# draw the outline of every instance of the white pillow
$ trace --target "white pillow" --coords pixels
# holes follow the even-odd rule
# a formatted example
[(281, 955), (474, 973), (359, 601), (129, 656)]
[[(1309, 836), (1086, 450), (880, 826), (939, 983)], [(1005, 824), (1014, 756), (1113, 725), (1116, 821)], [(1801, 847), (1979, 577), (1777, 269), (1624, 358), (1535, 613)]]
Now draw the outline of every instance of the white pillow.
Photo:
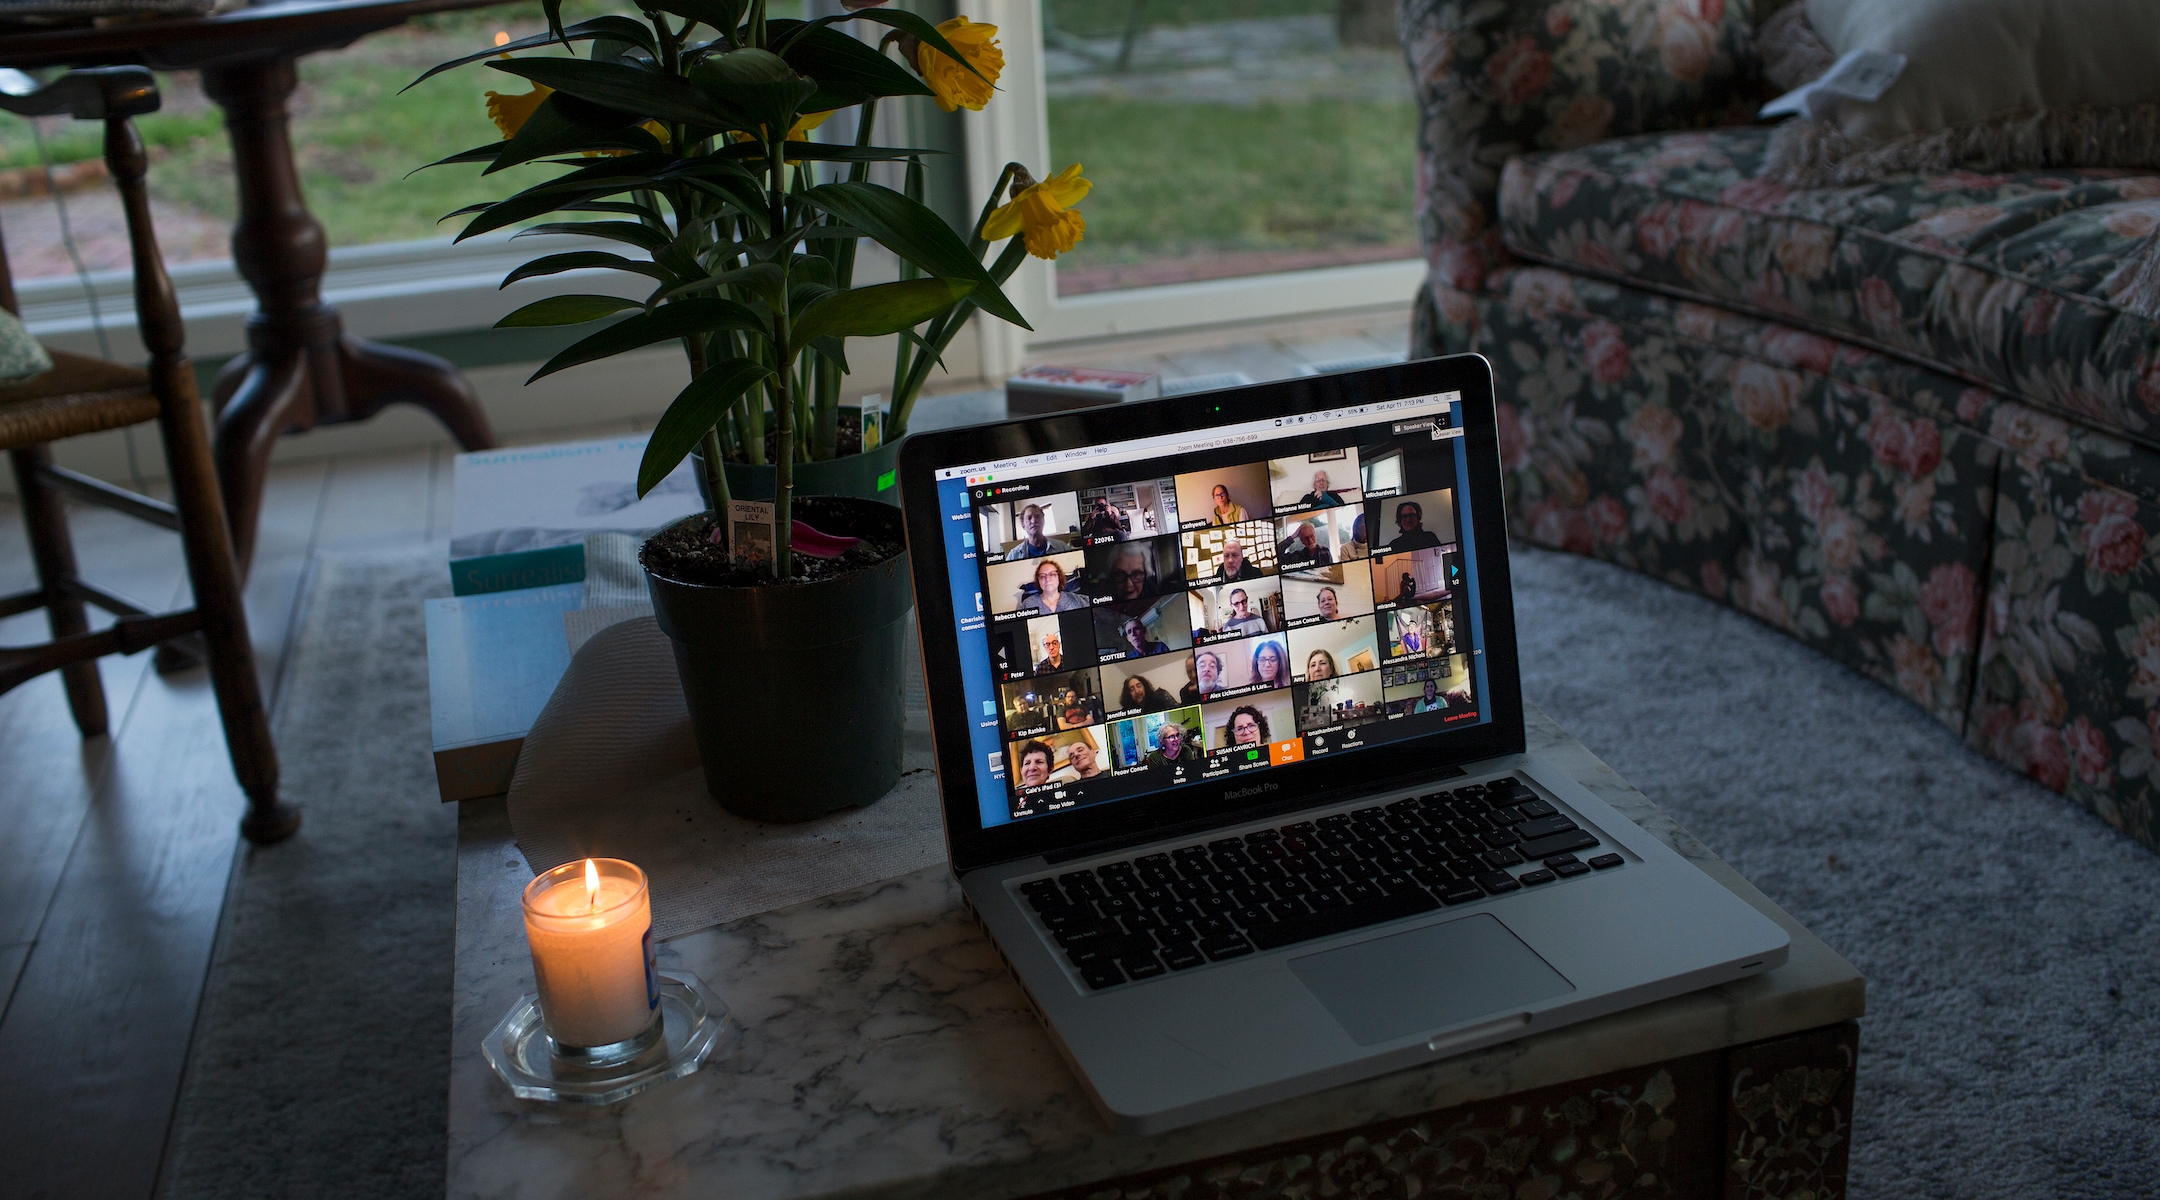
[(1773, 138), (1770, 172), (1788, 182), (1814, 186), (1859, 183), (1890, 173), (1944, 171), (1956, 167), (2004, 170), (2059, 166), (2160, 167), (2160, 0), (1806, 0), (1807, 21), (1834, 55), (1871, 49), (1906, 56), (1906, 67), (1875, 101), (1845, 100), (1829, 120), (1794, 120)]

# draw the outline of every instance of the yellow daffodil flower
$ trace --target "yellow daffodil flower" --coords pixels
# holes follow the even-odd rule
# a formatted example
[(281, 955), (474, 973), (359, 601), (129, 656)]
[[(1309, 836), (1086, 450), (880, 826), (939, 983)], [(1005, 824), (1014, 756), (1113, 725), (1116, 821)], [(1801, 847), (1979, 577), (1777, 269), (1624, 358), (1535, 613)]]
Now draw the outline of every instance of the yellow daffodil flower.
[(998, 26), (972, 23), (966, 16), (958, 16), (938, 24), (937, 29), (979, 73), (980, 77), (948, 56), (927, 45), (918, 45), (916, 56), (919, 73), (933, 91), (935, 100), (944, 111), (952, 112), (961, 107), (980, 112), (992, 97), (994, 84), (1002, 72), (1004, 57), (995, 38)]
[(487, 115), (501, 131), (505, 141), (515, 136), (538, 107), (554, 90), (549, 86), (535, 83), (529, 93), (506, 95), (491, 90), (485, 93)]
[(1083, 239), (1086, 221), (1073, 207), (1092, 190), (1091, 182), (1082, 177), (1082, 164), (1075, 163), (1052, 179), (1039, 183), (1027, 182), (1012, 200), (994, 211), (981, 229), (984, 240), (994, 242), (1022, 232), (1028, 254), (1050, 260), (1076, 246)]

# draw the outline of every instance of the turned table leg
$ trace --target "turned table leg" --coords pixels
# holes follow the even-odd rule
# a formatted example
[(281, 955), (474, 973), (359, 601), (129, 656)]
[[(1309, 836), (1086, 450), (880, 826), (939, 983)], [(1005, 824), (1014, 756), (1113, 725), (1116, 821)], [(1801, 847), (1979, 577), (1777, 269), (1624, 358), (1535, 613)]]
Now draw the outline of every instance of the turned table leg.
[(204, 90), (224, 111), (233, 152), (239, 214), (232, 241), (236, 267), (258, 299), (259, 308), (247, 324), (248, 349), (221, 369), (212, 392), (218, 416), (214, 457), (243, 573), (251, 560), (268, 460), (277, 436), (322, 425), (364, 420), (391, 403), (415, 403), (438, 417), (465, 450), (488, 449), (495, 441), (478, 397), (454, 365), (434, 356), (345, 336), (338, 312), (321, 300), (320, 283), (328, 259), (325, 232), (306, 206), (291, 150), (286, 105), (297, 79), (291, 57), (204, 68)]

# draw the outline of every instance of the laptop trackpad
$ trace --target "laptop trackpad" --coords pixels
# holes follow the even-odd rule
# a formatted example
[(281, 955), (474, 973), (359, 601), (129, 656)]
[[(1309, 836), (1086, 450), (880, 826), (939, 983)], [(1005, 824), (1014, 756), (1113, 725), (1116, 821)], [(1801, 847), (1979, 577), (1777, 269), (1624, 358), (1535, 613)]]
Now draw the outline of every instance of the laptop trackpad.
[(1291, 960), (1289, 968), (1358, 1044), (1368, 1045), (1423, 1031), (1439, 1029), (1569, 992), (1574, 987), (1490, 913), (1478, 915)]

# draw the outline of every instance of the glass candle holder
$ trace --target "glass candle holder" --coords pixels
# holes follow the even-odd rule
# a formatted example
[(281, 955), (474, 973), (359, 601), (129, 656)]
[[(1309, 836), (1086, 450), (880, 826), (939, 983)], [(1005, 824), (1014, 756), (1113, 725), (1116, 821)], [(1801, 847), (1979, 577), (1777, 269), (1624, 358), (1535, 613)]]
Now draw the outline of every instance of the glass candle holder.
[(654, 964), (650, 899), (646, 876), (640, 868), (623, 860), (599, 858), (573, 861), (538, 875), (524, 890), (522, 904), (537, 985), (539, 1007), (552, 1052), (558, 1058), (593, 1065), (625, 1061), (658, 1044), (662, 1031), (659, 983)]

